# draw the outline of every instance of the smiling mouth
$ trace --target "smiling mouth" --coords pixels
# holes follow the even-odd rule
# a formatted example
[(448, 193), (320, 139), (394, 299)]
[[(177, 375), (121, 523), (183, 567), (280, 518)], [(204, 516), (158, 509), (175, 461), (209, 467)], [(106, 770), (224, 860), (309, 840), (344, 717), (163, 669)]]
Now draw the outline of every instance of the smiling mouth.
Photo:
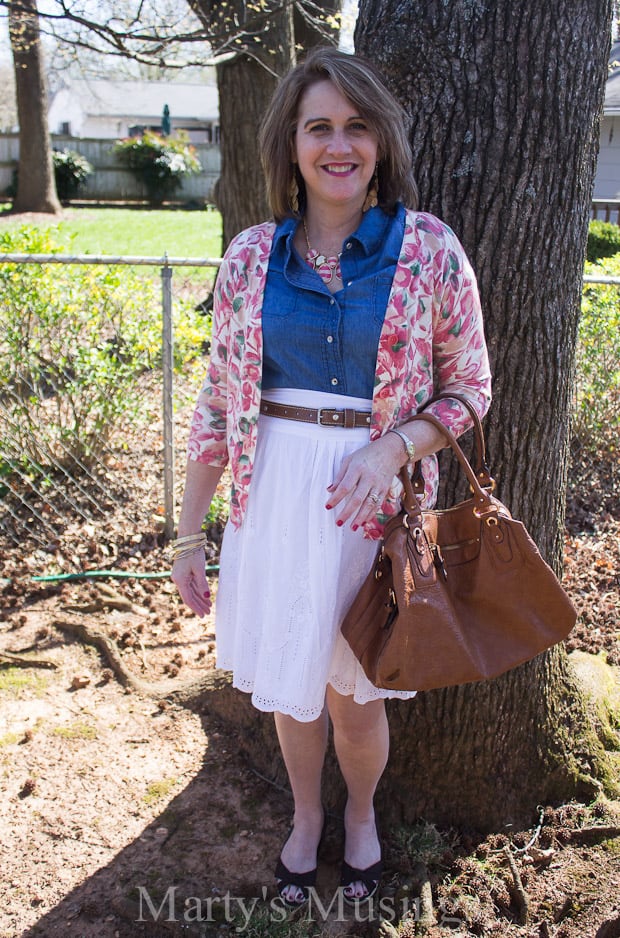
[(352, 172), (356, 169), (356, 164), (350, 163), (346, 164), (328, 164), (323, 167), (324, 170), (330, 174), (335, 175), (346, 175)]

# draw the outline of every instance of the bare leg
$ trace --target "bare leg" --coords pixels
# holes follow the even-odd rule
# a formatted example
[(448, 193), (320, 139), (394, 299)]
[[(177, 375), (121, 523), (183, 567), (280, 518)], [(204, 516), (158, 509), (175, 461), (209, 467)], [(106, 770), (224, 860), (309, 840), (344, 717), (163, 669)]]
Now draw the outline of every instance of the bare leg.
[[(350, 866), (363, 870), (380, 860), (381, 852), (376, 826), (373, 801), (376, 788), (387, 763), (389, 748), (389, 734), (384, 702), (381, 698), (362, 705), (354, 703), (353, 697), (340, 695), (329, 685), (327, 691), (327, 703), (333, 725), (335, 749), (341, 771), (347, 786), (348, 796), (344, 818), (346, 839), (345, 846), (345, 860)], [(358, 882), (348, 894), (352, 898), (362, 898), (368, 893), (363, 884)]]
[[(276, 728), (294, 799), (294, 809), (293, 830), (281, 853), (282, 862), (291, 872), (302, 873), (313, 869), (317, 866), (316, 856), (324, 819), (321, 796), (321, 777), (327, 742), (328, 722), (327, 709), (315, 722), (303, 723), (277, 711), (274, 715)], [(291, 885), (283, 891), (284, 898), (291, 902), (300, 902), (303, 896), (299, 887)]]

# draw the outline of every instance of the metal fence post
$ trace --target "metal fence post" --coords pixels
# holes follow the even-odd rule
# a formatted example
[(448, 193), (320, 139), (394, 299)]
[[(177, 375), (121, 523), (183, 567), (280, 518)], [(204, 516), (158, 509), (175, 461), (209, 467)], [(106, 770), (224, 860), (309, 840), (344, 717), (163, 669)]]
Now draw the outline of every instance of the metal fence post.
[(167, 538), (172, 538), (175, 530), (174, 507), (174, 426), (173, 397), (173, 335), (172, 312), (172, 268), (167, 265), (167, 254), (164, 258), (165, 266), (161, 268), (162, 288), (162, 361), (163, 383), (163, 437), (165, 534)]

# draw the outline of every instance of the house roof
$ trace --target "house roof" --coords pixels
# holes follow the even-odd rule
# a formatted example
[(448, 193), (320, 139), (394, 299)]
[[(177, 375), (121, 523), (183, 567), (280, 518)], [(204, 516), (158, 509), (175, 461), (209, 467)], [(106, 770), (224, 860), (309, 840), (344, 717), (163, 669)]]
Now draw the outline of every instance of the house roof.
[(78, 98), (85, 115), (94, 116), (139, 118), (146, 121), (160, 121), (164, 106), (168, 105), (172, 120), (217, 120), (219, 113), (217, 87), (213, 85), (136, 81), (85, 80), (71, 84), (70, 92)]
[(620, 114), (620, 42), (616, 42), (612, 44), (609, 61), (610, 71), (606, 84), (604, 104), (604, 113), (608, 115)]

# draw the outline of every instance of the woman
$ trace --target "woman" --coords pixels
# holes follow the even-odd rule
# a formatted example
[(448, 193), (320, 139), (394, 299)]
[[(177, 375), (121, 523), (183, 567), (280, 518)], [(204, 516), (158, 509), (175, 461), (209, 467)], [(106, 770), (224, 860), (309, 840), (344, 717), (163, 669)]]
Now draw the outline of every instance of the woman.
[[(384, 698), (414, 695), (380, 690), (370, 684), (339, 630), (340, 622), (372, 564), (384, 521), (399, 509), (397, 474), (406, 461), (422, 458), (428, 505), (435, 497), (437, 478), (436, 452), (445, 442), (432, 425), (408, 420), (435, 390), (452, 390), (468, 398), (482, 417), (490, 401), (490, 379), (478, 295), (472, 270), (455, 235), (439, 219), (415, 211), (417, 197), (402, 112), (373, 68), (357, 57), (319, 47), (281, 81), (261, 129), (260, 147), (274, 221), (244, 230), (229, 246), (216, 283), (210, 365), (192, 422), (186, 485), (172, 575), (185, 602), (200, 616), (210, 611), (201, 526), (224, 466), (230, 460), (233, 481), (229, 519), (222, 544), (216, 618), (218, 666), (232, 670), (235, 686), (250, 693), (257, 709), (272, 711), (294, 798), (294, 823), (276, 866), (277, 889), (288, 906), (303, 905), (316, 878), (316, 856), (324, 820), (321, 796), (321, 774), (330, 717), (336, 752), (348, 793), (344, 816), (345, 840), (341, 882), (345, 900), (355, 904), (375, 894), (381, 873), (381, 852), (372, 801), (389, 753)], [(470, 420), (460, 403), (443, 400), (429, 409), (457, 434), (464, 432)]]

